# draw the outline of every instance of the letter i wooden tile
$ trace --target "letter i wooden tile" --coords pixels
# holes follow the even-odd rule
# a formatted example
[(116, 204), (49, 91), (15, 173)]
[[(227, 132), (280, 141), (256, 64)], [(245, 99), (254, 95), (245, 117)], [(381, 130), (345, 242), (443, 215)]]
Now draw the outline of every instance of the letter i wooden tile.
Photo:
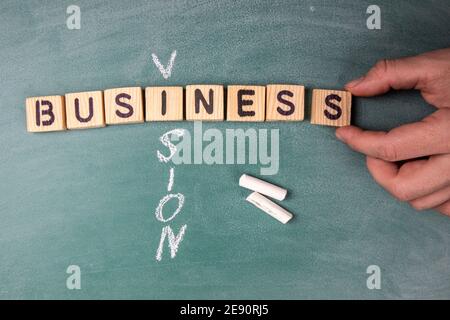
[(183, 121), (183, 87), (147, 87), (145, 90), (145, 99), (146, 121)]

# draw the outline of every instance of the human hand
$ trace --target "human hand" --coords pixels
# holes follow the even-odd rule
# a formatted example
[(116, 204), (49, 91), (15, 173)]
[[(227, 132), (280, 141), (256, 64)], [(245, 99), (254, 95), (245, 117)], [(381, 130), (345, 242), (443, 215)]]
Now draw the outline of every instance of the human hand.
[[(365, 131), (352, 125), (336, 129), (336, 136), (354, 150), (366, 154), (368, 170), (376, 181), (399, 200), (409, 202), (416, 210), (433, 209), (450, 216), (450, 48), (430, 52), (416, 56), (392, 60), (381, 60), (364, 76), (347, 84), (346, 89), (356, 96), (368, 97), (385, 93), (391, 89), (415, 89), (420, 91), (424, 100), (439, 109), (436, 112), (418, 122), (400, 126), (388, 132), (376, 131)], [(410, 160), (402, 164), (395, 163), (403, 160)], [(429, 157), (426, 159), (416, 159), (420, 157)]]

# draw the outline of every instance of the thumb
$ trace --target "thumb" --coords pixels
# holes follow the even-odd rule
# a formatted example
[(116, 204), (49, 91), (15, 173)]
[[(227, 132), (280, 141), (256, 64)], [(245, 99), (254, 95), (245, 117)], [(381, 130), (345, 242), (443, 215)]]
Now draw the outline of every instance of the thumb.
[(423, 78), (425, 73), (426, 75), (423, 59), (419, 56), (411, 57), (389, 60), (381, 60), (374, 65), (365, 76), (350, 82), (344, 87), (355, 96), (371, 96), (383, 94), (392, 89), (421, 89), (423, 86)]

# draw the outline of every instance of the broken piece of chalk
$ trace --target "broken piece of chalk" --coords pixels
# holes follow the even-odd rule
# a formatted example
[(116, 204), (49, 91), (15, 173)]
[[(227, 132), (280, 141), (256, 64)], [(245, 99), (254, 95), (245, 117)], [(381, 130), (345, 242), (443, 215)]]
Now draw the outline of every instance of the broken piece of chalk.
[(252, 192), (246, 199), (246, 200), (265, 212), (271, 216), (284, 224), (285, 224), (294, 217), (291, 213), (257, 192)]
[(287, 190), (267, 182), (251, 176), (244, 174), (239, 178), (239, 184), (240, 186), (265, 195), (281, 201), (286, 197)]

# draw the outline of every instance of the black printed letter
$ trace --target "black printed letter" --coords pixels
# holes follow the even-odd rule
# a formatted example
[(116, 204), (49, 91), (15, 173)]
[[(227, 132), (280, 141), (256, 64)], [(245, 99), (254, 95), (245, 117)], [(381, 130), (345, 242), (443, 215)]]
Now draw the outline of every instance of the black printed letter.
[[(42, 100), (40, 105), (39, 100), (37, 100), (36, 103), (36, 125), (40, 127), (41, 121), (41, 114), (44, 115), (48, 115), (50, 119), (42, 121), (42, 126), (47, 126), (52, 125), (55, 119), (55, 117), (53, 111), (53, 106), (51, 102), (47, 100)], [(41, 105), (47, 105), (49, 109), (43, 110), (41, 111)]]
[(166, 101), (167, 99), (167, 95), (165, 90), (163, 90), (162, 93), (162, 107), (161, 114), (164, 116), (166, 114), (167, 106), (166, 107), (167, 103)]
[(290, 101), (287, 100), (283, 98), (283, 95), (290, 96), (288, 97), (293, 97), (294, 95), (291, 91), (285, 90), (281, 90), (283, 91), (278, 92), (277, 96), (277, 100), (285, 105), (287, 105), (289, 108), (290, 109), (286, 111), (284, 110), (279, 106), (277, 108), (278, 113), (282, 114), (280, 115), (288, 116), (294, 113), (295, 109), (295, 105)]
[(116, 115), (122, 118), (127, 118), (132, 116), (133, 114), (133, 107), (130, 105), (124, 102), (121, 102), (120, 99), (122, 98), (131, 99), (131, 97), (130, 95), (125, 93), (122, 93), (117, 95), (115, 101), (117, 105), (125, 108), (129, 110), (128, 111), (127, 113), (123, 113), (118, 110), (116, 110)]
[(75, 98), (75, 115), (78, 121), (83, 123), (88, 122), (92, 119), (93, 115), (93, 98), (91, 97), (89, 97), (89, 113), (87, 117), (85, 118), (84, 118), (80, 115), (79, 104), (79, 99), (77, 98)]
[(200, 111), (200, 101), (201, 101), (205, 109), (208, 114), (212, 114), (213, 112), (214, 106), (213, 95), (213, 91), (211, 88), (209, 91), (209, 103), (207, 102), (202, 93), (200, 89), (196, 89), (195, 92), (195, 113), (199, 113)]
[(333, 114), (328, 111), (329, 110), (324, 110), (324, 114), (328, 119), (332, 120), (336, 120), (340, 118), (342, 114), (342, 110), (341, 107), (331, 102), (331, 100), (335, 100), (339, 102), (341, 101), (341, 97), (335, 94), (329, 94), (325, 99), (325, 104), (332, 109), (336, 111), (336, 114)]
[(253, 90), (239, 90), (237, 94), (238, 96), (238, 112), (239, 116), (243, 117), (248, 116), (255, 116), (255, 111), (244, 111), (242, 107), (246, 105), (252, 105), (254, 101), (250, 100), (244, 100), (243, 97), (245, 95), (255, 95), (255, 91)]

